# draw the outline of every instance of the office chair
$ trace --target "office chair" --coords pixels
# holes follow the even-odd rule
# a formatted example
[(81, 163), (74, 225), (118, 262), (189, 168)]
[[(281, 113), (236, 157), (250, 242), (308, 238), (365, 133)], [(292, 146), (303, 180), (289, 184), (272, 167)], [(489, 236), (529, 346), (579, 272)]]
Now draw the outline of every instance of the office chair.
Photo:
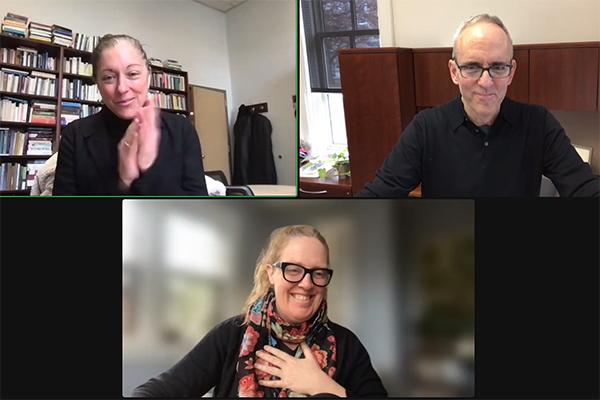
[(231, 186), (226, 186), (226, 196), (254, 196), (254, 194), (252, 190), (247, 186), (241, 185), (235, 185)]
[(229, 185), (226, 177), (223, 171), (219, 170), (213, 170), (211, 171), (205, 171), (205, 174), (210, 177), (221, 182), (225, 185), (226, 191), (226, 196), (255, 196), (251, 189), (247, 186), (243, 185)]
[(223, 171), (219, 170), (213, 170), (211, 171), (204, 171), (205, 174), (213, 179), (220, 181), (222, 183), (227, 186), (228, 182), (226, 177)]

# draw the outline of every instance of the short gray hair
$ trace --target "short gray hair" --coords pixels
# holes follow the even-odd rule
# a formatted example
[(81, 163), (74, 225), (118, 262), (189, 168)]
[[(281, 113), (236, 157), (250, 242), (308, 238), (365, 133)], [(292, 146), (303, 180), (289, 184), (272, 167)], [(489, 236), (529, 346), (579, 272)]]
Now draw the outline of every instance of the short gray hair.
[(505, 33), (510, 43), (511, 59), (513, 55), (513, 43), (510, 34), (505, 26), (499, 17), (490, 15), (486, 13), (473, 16), (468, 18), (463, 22), (461, 24), (456, 31), (453, 37), (453, 43), (452, 58), (454, 59), (456, 55), (457, 40), (465, 29), (469, 27), (478, 23), (490, 23), (496, 25), (502, 29)]

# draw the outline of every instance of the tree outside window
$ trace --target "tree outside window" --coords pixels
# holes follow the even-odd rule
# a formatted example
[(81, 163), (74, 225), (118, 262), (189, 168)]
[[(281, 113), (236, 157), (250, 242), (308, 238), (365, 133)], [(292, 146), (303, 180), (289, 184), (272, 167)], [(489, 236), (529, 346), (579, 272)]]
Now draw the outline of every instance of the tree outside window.
[(379, 35), (377, 11), (377, 0), (302, 0), (302, 10), (304, 17), (304, 29), (306, 37), (307, 54), (311, 87), (312, 92), (341, 92), (339, 61), (337, 51), (341, 49), (354, 48), (379, 47)]

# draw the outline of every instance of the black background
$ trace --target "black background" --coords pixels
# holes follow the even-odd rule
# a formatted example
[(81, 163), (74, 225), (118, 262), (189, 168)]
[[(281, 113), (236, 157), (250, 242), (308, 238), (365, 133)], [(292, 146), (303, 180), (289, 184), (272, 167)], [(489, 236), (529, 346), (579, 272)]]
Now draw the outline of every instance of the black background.
[[(475, 398), (534, 398), (555, 399), (598, 398), (599, 318), (599, 201), (587, 199), (504, 200), (479, 200), (475, 201), (476, 329)], [(1, 231), (0, 380), (2, 398), (121, 398), (122, 345), (121, 326), (122, 254), (121, 199), (108, 198), (86, 199), (34, 198), (20, 199), (2, 198), (0, 202)]]

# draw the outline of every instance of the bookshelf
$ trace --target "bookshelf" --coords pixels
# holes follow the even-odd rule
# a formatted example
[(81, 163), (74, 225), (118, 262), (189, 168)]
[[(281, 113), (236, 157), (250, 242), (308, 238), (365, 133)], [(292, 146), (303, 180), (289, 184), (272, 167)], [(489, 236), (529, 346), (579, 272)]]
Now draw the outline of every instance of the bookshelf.
[[(27, 108), (20, 116), (8, 121), (0, 111), (0, 178), (0, 195), (29, 195), (31, 181), (40, 165), (57, 151), (62, 127), (75, 119), (93, 114), (101, 108), (100, 96), (93, 80), (91, 68), (91, 52), (40, 41), (0, 33), (0, 70), (19, 79), (18, 84), (7, 88), (6, 84), (0, 87), (0, 103), (7, 98), (14, 104)], [(188, 75), (186, 71), (151, 64), (151, 80), (150, 93), (155, 94), (155, 102), (162, 110), (190, 117), (188, 82)], [(51, 154), (28, 154), (28, 146), (30, 142), (27, 135), (32, 130), (51, 132)], [(23, 79), (33, 79), (34, 75), (40, 75), (39, 79), (43, 79), (44, 74), (52, 74), (55, 78), (51, 93), (39, 94), (26, 92), (21, 85)], [(34, 104), (44, 109), (40, 112), (46, 115), (53, 109), (54, 121), (51, 123), (31, 122), (31, 112)], [(15, 153), (7, 142), (16, 139), (7, 132), (21, 132), (25, 134), (25, 141), (19, 144), (23, 147)], [(23, 55), (37, 54), (44, 64), (27, 62), (23, 65)], [(12, 178), (6, 176), (8, 167), (16, 175)], [(61, 117), (66, 120), (61, 125)], [(30, 50), (16, 51), (20, 48)]]
[[(57, 140), (60, 130), (56, 115), (60, 115), (59, 84), (60, 69), (59, 64), (62, 54), (61, 46), (39, 41), (0, 34), (0, 100), (2, 104), (2, 112), (0, 116), (0, 195), (29, 195), (29, 186), (38, 168), (56, 151)], [(31, 116), (33, 107), (36, 111), (35, 116)], [(40, 105), (45, 109), (40, 111)]]
[(179, 114), (189, 117), (190, 115), (189, 89), (188, 74), (186, 71), (154, 65), (151, 65), (151, 76), (150, 92), (159, 95), (157, 106), (162, 110)]

